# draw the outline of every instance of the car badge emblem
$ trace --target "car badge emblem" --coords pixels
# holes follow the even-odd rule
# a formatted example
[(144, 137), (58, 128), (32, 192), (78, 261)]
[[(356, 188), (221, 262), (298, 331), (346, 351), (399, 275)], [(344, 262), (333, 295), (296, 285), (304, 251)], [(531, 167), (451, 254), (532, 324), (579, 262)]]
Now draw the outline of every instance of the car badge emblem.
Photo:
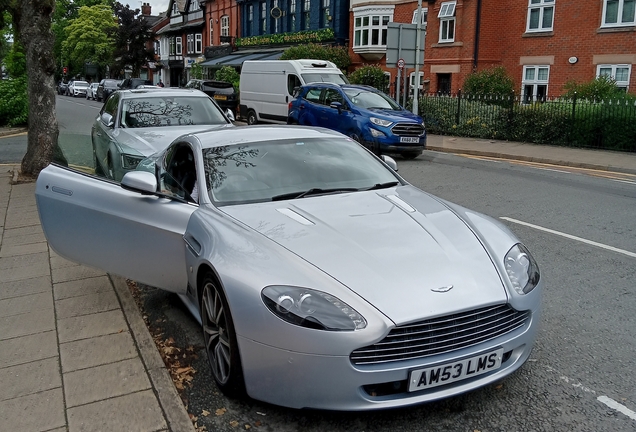
[(434, 292), (445, 293), (453, 289), (453, 285), (447, 285), (449, 286), (438, 287), (440, 288), (434, 288), (430, 290)]

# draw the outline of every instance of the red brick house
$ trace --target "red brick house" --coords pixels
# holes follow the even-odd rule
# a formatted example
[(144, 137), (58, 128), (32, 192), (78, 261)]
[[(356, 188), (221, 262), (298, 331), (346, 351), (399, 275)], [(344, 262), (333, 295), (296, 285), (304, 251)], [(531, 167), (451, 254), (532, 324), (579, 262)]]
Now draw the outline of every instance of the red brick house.
[[(587, 82), (601, 75), (608, 75), (615, 79), (618, 85), (631, 93), (636, 93), (636, 77), (633, 71), (636, 60), (636, 0), (483, 0), (423, 1), (427, 14), (427, 30), (424, 44), (426, 48), (423, 75), (433, 92), (455, 93), (461, 88), (467, 75), (473, 71), (499, 65), (504, 66), (525, 98), (537, 98), (561, 95), (567, 81)], [(391, 9), (390, 19), (394, 22), (411, 22), (408, 14), (418, 7), (416, 2), (390, 4), (385, 0), (361, 3), (353, 0), (351, 7), (351, 53), (355, 64), (376, 63), (385, 66), (384, 58), (377, 60), (362, 57), (365, 53), (356, 52), (356, 14), (362, 7)], [(395, 75), (396, 68), (384, 68)], [(378, 43), (376, 56), (382, 48)]]

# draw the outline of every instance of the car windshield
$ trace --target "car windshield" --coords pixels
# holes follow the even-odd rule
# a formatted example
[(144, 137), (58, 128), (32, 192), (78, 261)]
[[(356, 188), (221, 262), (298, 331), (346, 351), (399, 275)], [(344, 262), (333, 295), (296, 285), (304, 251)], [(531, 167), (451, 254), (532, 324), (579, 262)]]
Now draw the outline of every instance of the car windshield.
[(107, 87), (117, 87), (117, 84), (121, 81), (115, 80), (107, 80), (104, 82), (104, 86)]
[(387, 96), (382, 93), (369, 91), (362, 89), (352, 88), (344, 89), (344, 91), (353, 104), (361, 108), (368, 109), (379, 109), (396, 110), (401, 111), (402, 109), (397, 103)]
[(332, 73), (328, 74), (324, 73), (303, 73), (302, 76), (306, 84), (307, 83), (326, 82), (330, 83), (341, 84), (347, 84), (349, 83), (347, 79), (344, 75)]
[(74, 84), (75, 87), (87, 87), (89, 86), (88, 82), (84, 81), (75, 81)]
[(356, 142), (347, 138), (296, 139), (285, 139), (239, 145), (221, 146), (203, 150), (206, 183), (211, 200), (219, 205), (228, 205), (296, 198), (329, 193), (348, 192), (360, 190), (394, 186), (400, 183), (399, 178)]
[(196, 125), (208, 125), (227, 124), (226, 120), (221, 112), (208, 97), (178, 96), (149, 97), (150, 96), (123, 100), (120, 122), (120, 127), (131, 128)]

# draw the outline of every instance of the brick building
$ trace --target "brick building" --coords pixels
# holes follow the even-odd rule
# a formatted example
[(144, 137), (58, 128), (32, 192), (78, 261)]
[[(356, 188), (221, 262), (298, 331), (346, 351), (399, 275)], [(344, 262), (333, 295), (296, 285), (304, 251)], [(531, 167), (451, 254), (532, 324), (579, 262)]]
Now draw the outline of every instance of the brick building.
[[(636, 78), (632, 70), (636, 60), (636, 21), (634, 0), (458, 0), (452, 1), (424, 0), (423, 5), (427, 14), (427, 30), (425, 38), (425, 60), (423, 70), (423, 80), (432, 92), (455, 93), (461, 88), (467, 75), (473, 71), (499, 65), (504, 66), (526, 99), (560, 95), (567, 81), (587, 82), (601, 75), (608, 75), (615, 79), (618, 85), (631, 93), (636, 93)], [(365, 9), (378, 11), (393, 22), (415, 22), (414, 12), (418, 2), (361, 1), (351, 0), (351, 52), (355, 66), (372, 63), (382, 65), (388, 73), (395, 74), (396, 68), (386, 68), (382, 50), (386, 50), (386, 40), (374, 45), (371, 39), (367, 40), (367, 53), (361, 44), (356, 45), (356, 28), (364, 28), (364, 20), (357, 21)], [(385, 18), (380, 18), (377, 29), (381, 32)], [(368, 50), (372, 51), (376, 58), (369, 55)], [(369, 21), (370, 31), (374, 25)]]

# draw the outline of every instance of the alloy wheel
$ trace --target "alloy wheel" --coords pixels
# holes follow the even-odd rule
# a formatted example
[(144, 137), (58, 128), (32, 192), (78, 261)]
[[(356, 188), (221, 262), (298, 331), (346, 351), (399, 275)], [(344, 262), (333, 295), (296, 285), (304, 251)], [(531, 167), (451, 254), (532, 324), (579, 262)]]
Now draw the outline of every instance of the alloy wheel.
[(231, 363), (231, 352), (230, 341), (231, 335), (229, 331), (226, 311), (217, 288), (209, 280), (204, 286), (203, 290), (202, 305), (202, 320), (205, 346), (213, 373), (218, 383), (222, 385), (227, 383), (230, 377)]

